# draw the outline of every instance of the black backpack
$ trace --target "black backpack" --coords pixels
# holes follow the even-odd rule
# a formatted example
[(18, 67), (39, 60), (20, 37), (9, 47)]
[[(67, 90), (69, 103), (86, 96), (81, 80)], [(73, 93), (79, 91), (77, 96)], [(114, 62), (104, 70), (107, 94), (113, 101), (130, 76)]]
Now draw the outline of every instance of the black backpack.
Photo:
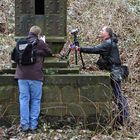
[(38, 41), (38, 39), (36, 39), (32, 42), (27, 41), (27, 39), (23, 38), (25, 39), (21, 38), (23, 39), (20, 39), (17, 43), (16, 47), (12, 50), (11, 57), (12, 60), (18, 64), (23, 65), (30, 65), (35, 63), (36, 61), (36, 49), (35, 49), (37, 45)]

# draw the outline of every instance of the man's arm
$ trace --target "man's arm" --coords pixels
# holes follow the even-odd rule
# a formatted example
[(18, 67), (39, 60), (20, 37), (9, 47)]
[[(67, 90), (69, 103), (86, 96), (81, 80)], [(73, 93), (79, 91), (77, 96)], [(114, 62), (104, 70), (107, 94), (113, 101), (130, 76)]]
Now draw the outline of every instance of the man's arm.
[(38, 44), (37, 55), (43, 56), (44, 57), (48, 56), (52, 56), (52, 51), (49, 47), (47, 43), (44, 43), (41, 39)]
[(94, 47), (93, 46), (81, 47), (79, 49), (80, 52), (92, 54), (101, 54), (109, 51), (110, 47), (110, 44), (108, 43), (103, 43), (101, 44), (100, 44)]

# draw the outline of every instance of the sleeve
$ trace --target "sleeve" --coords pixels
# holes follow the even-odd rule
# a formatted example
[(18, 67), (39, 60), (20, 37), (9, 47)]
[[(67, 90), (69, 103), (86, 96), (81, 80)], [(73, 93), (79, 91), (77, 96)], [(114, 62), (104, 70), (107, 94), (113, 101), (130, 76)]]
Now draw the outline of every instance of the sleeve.
[(100, 44), (96, 46), (92, 46), (82, 47), (80, 48), (80, 52), (92, 54), (100, 54), (108, 52), (110, 50), (110, 46), (112, 46), (108, 43), (104, 43)]
[(42, 41), (40, 41), (38, 45), (37, 54), (38, 55), (43, 57), (52, 56), (52, 51), (49, 47), (47, 43), (45, 43)]

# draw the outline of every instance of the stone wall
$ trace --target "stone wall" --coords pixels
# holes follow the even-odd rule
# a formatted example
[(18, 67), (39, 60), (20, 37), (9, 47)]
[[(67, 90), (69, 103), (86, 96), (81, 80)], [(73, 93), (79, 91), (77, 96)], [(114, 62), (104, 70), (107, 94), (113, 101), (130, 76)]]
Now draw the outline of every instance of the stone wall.
[[(112, 94), (110, 86), (110, 82), (109, 75), (103, 73), (101, 74), (67, 74), (45, 75), (45, 78), (43, 88), (43, 94), (41, 108), (41, 112), (49, 116), (81, 116), (85, 118), (92, 116), (94, 117), (96, 121), (100, 119), (104, 119), (109, 118), (111, 117), (111, 113), (112, 103), (111, 105), (112, 98)], [(10, 118), (11, 120), (16, 122), (17, 121), (15, 120), (19, 118), (19, 112), (18, 89), (16, 81), (14, 79), (13, 75), (12, 75), (5, 74), (0, 76), (0, 112), (1, 116)]]

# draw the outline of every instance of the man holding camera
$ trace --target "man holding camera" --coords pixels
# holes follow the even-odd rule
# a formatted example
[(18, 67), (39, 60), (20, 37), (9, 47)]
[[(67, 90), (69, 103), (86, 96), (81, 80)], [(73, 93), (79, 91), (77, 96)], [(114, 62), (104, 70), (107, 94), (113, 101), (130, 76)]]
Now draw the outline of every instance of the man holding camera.
[[(119, 52), (117, 45), (118, 40), (116, 34), (114, 34), (112, 29), (109, 27), (103, 27), (101, 31), (101, 36), (103, 40), (104, 41), (100, 44), (94, 47), (88, 46), (90, 47), (76, 47), (76, 50), (83, 53), (96, 54), (100, 54), (99, 60), (97, 62), (97, 66), (98, 64), (99, 68), (103, 70), (104, 69), (110, 71), (108, 72), (112, 72), (113, 70), (113, 69), (121, 67), (121, 62)], [(118, 118), (117, 117), (117, 122), (122, 125), (128, 120), (129, 113), (128, 112), (128, 104), (126, 99), (123, 95), (121, 89), (121, 80), (117, 80), (112, 77), (111, 78), (111, 84), (113, 91), (115, 99), (116, 104), (118, 105), (118, 110), (119, 108), (120, 114)]]
[[(35, 48), (36, 52), (36, 62), (33, 64), (24, 65), (22, 64), (17, 64), (16, 72), (15, 75), (15, 79), (19, 80), (18, 81), (19, 92), (20, 112), (20, 127), (22, 132), (27, 132), (30, 130), (33, 134), (36, 130), (38, 125), (38, 119), (40, 112), (40, 108), (42, 92), (43, 78), (43, 76), (44, 78), (42, 69), (43, 67), (43, 63), (44, 57), (53, 55), (51, 50), (45, 42), (41, 39), (40, 40), (41, 28), (37, 26), (32, 26), (30, 29), (29, 34), (27, 38), (27, 41), (30, 43), (34, 42), (34, 40), (38, 40), (38, 42)], [(18, 42), (19, 42), (18, 40), (17, 44), (18, 46)]]

